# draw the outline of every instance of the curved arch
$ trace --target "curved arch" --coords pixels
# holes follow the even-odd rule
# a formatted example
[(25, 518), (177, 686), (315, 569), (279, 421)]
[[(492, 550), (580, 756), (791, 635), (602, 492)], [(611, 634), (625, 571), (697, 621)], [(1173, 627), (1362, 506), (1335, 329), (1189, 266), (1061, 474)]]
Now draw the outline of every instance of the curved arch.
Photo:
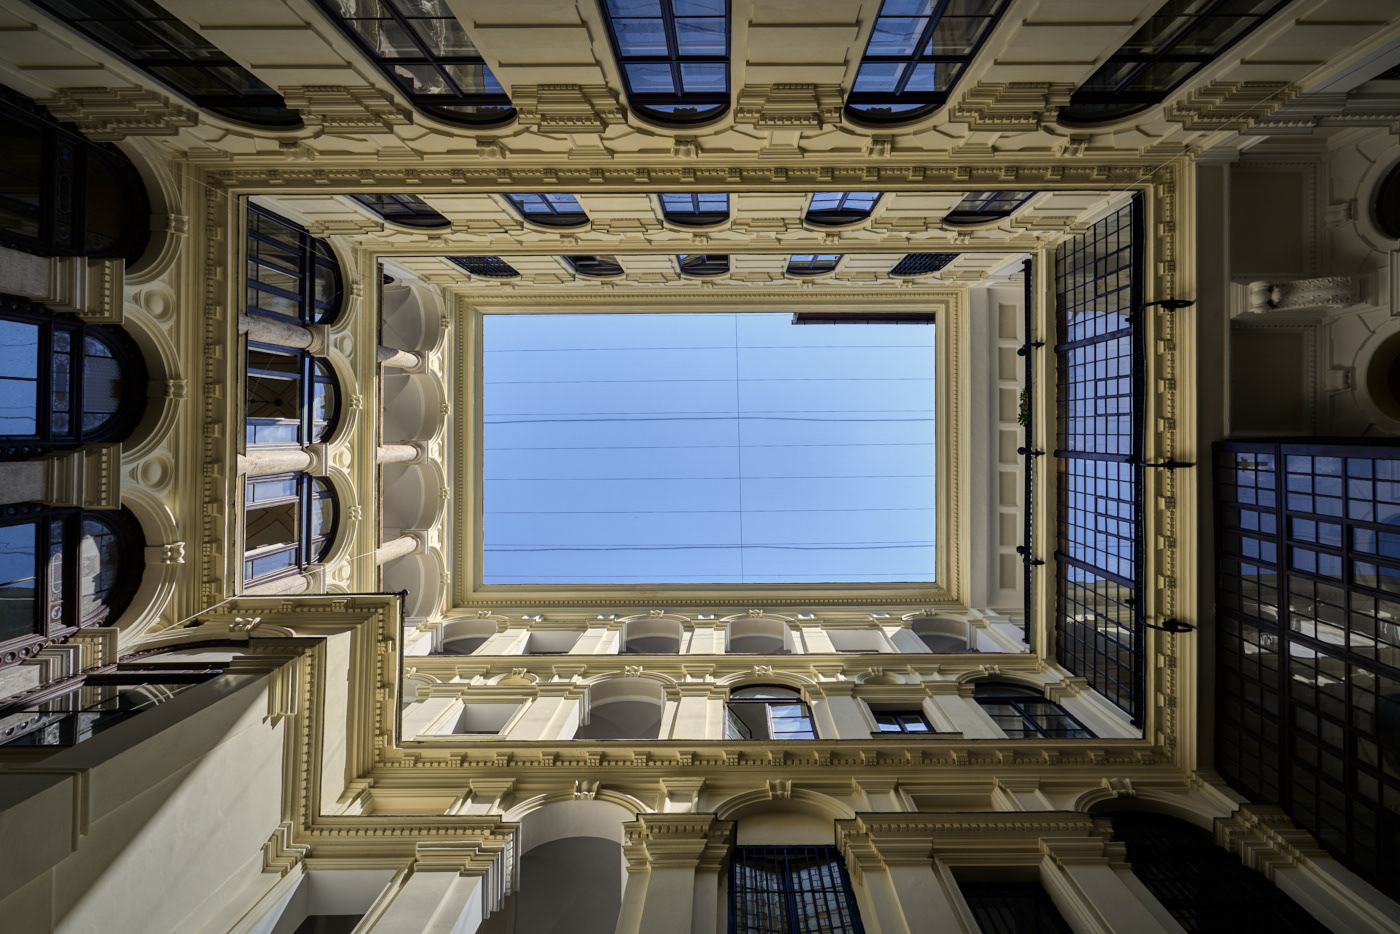
[[(563, 804), (591, 804), (608, 805), (622, 812), (622, 819), (617, 821), (618, 840), (622, 839), (621, 824), (653, 811), (640, 800), (627, 794), (600, 788), (593, 801), (580, 799), (570, 792), (558, 792), (536, 796), (516, 803), (501, 816), (504, 821), (524, 824), (527, 818), (550, 807)], [(573, 821), (578, 830), (576, 835), (595, 836), (605, 839), (612, 839), (612, 825), (600, 816), (594, 818), (590, 815), (581, 820)], [(576, 811), (568, 816), (572, 818), (580, 812)], [(527, 842), (522, 838), (522, 846)]]
[(947, 616), (915, 617), (911, 622), (910, 629), (924, 644), (928, 651), (935, 654), (956, 654), (976, 651), (975, 632), (970, 620)]
[(445, 595), (442, 583), (443, 569), (435, 553), (403, 555), (383, 565), (383, 589), (390, 592), (406, 591), (403, 613), (406, 620), (421, 620), (432, 616), (439, 608)]
[(1228, 818), (1232, 812), (1227, 809), (1210, 809), (1206, 797), (1197, 795), (1182, 795), (1155, 788), (1115, 787), (1111, 780), (1105, 780), (1104, 785), (1084, 791), (1074, 799), (1072, 810), (1102, 816), (1108, 813), (1124, 811), (1140, 811), (1160, 814), (1179, 819), (1206, 830), (1213, 830), (1215, 820)]
[(639, 617), (622, 620), (619, 654), (679, 654), (685, 630), (685, 621), (676, 617)]
[(645, 740), (658, 739), (668, 692), (657, 679), (638, 676), (604, 677), (589, 684), (581, 712), (580, 728), (574, 737), (598, 740)]
[[(182, 378), (179, 354), (165, 327), (160, 326), (159, 320), (174, 317), (174, 295), (162, 287), (135, 291), (132, 301), (125, 302), (122, 325), (140, 352), (146, 368), (148, 385), (154, 385), (158, 392), (147, 392), (147, 405), (141, 418), (123, 443), (123, 460), (134, 464), (153, 454), (170, 436), (183, 401), (172, 392), (164, 391), (169, 384)], [(173, 473), (173, 466), (161, 471), (165, 474)]]
[(188, 235), (184, 223), (188, 215), (178, 183), (167, 162), (149, 137), (129, 137), (113, 144), (128, 158), (137, 175), (143, 182), (151, 213), (149, 238), (141, 255), (126, 265), (123, 285), (128, 288), (156, 282), (169, 272), (186, 243)]
[(192, 553), (193, 548), (177, 538), (180, 533), (172, 512), (160, 497), (143, 488), (126, 486), (122, 491), (122, 502), (140, 526), (148, 549), (157, 549), (158, 560), (142, 559), (145, 563), (143, 575), (128, 607), (111, 625), (122, 631), (121, 641), (129, 632), (133, 638), (138, 638), (157, 622), (173, 598), (182, 569), (190, 565), (185, 565), (187, 551)]
[(386, 373), (382, 380), (384, 444), (430, 441), (443, 429), (445, 422), (446, 395), (440, 383), (431, 375), (424, 373)]
[(790, 622), (784, 619), (773, 617), (741, 617), (728, 622), (726, 629), (726, 652), (738, 654), (791, 654), (794, 643)]
[(421, 284), (399, 280), (383, 287), (381, 303), (381, 343), (394, 349), (425, 353), (435, 351), (441, 343), (444, 333), (442, 304), (435, 289)]
[(488, 619), (468, 619), (464, 620), (451, 620), (444, 623), (438, 631), (438, 641), (439, 647), (436, 651), (441, 654), (462, 655), (474, 654), (489, 639), (501, 630), (496, 621)]
[(804, 701), (808, 699), (808, 690), (819, 685), (815, 678), (795, 672), (779, 670), (776, 666), (770, 674), (758, 674), (752, 671), (740, 672), (717, 678), (715, 684), (717, 688), (734, 689), (751, 685), (774, 684), (795, 688), (803, 692)]
[(386, 539), (394, 537), (393, 530), (404, 531), (429, 528), (437, 522), (445, 510), (445, 487), (440, 468), (433, 463), (383, 464), (381, 519)]
[(833, 797), (807, 789), (794, 787), (789, 798), (777, 798), (770, 787), (740, 793), (722, 801), (714, 809), (716, 820), (735, 821), (751, 815), (776, 808), (799, 811), (814, 817), (836, 820), (855, 819), (856, 813), (852, 808)]

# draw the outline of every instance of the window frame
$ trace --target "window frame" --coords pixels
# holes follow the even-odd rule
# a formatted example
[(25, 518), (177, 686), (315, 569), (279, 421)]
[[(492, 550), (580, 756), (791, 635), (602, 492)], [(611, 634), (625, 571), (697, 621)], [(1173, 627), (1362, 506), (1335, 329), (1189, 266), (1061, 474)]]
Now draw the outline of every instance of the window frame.
[[(399, 193), (353, 194), (348, 197), (386, 222), (418, 229), (440, 229), (452, 226), (451, 220), (433, 208), (417, 195)], [(397, 205), (397, 208), (386, 208), (388, 204)], [(382, 199), (378, 204), (373, 199)]]
[[(872, 736), (884, 736), (896, 733), (908, 735), (933, 735), (937, 732), (922, 709), (916, 707), (898, 708), (887, 705), (881, 705), (877, 707), (870, 707), (870, 712), (876, 723), (876, 730), (872, 731)], [(897, 718), (893, 729), (885, 729), (880, 720), (881, 716)], [(923, 729), (909, 729), (905, 719), (915, 719), (922, 724)]]
[[(244, 421), (243, 450), (285, 447), (304, 448), (312, 444), (321, 443), (332, 437), (339, 423), (341, 411), (341, 395), (339, 383), (327, 359), (304, 350), (249, 340), (245, 354)], [(297, 359), (297, 393), (298, 418), (292, 419), (252, 416), (251, 411), (252, 364), (250, 354), (254, 351)], [(266, 442), (250, 440), (253, 427), (292, 426), (297, 426), (297, 441), (270, 441)], [(327, 418), (318, 422), (316, 417), (317, 384), (332, 386), (334, 404)]]
[[(962, 255), (961, 253), (911, 253), (904, 256), (891, 268), (889, 273), (890, 277), (907, 278), (915, 278), (932, 275), (944, 269)], [(911, 270), (900, 272), (901, 267), (907, 264), (911, 266), (922, 265), (926, 261), (932, 268)], [(938, 259), (924, 261), (924, 257), (937, 257)]]
[[(334, 323), (343, 311), (345, 302), (345, 276), (327, 240), (314, 237), (302, 226), (250, 201), (247, 205), (249, 221), (245, 233), (244, 307), (247, 314), (271, 318), (305, 327)], [(299, 279), (299, 287), (296, 292), (249, 278), (246, 271), (252, 265)], [(251, 292), (264, 293), (299, 303), (296, 316), (250, 303)], [(293, 247), (253, 228), (251, 216), (256, 215), (272, 223), (281, 225), (297, 241)], [(327, 301), (317, 300), (316, 293), (318, 270), (329, 270), (334, 294)], [(278, 253), (294, 256), (295, 261), (280, 265), (273, 261)], [(255, 242), (269, 247), (268, 254), (250, 249)]]
[[(1007, 190), (982, 190), (966, 192), (963, 199), (942, 218), (943, 224), (958, 227), (964, 227), (994, 223), (1012, 216), (1041, 192), (1037, 191)], [(1021, 197), (1013, 202), (1007, 195), (1020, 195)], [(977, 198), (978, 194), (990, 197)]]
[[(800, 278), (812, 278), (834, 273), (844, 259), (844, 254), (790, 254), (788, 263), (785, 269), (785, 275)], [(799, 257), (807, 258), (799, 262)]]
[[(731, 271), (730, 254), (676, 254), (676, 261), (679, 274), (684, 277), (702, 279), (712, 279), (728, 275)], [(718, 260), (720, 257), (724, 258), (722, 267)]]
[[(754, 740), (768, 742), (806, 740), (817, 740), (822, 738), (818, 733), (810, 706), (804, 698), (801, 690), (783, 685), (771, 684), (746, 684), (732, 687), (725, 701), (725, 740)], [(729, 735), (736, 719), (730, 708), (736, 704), (746, 706), (765, 706), (764, 721), (768, 736), (760, 737), (751, 735), (746, 737)], [(775, 718), (772, 710), (774, 706), (799, 706), (803, 714), (799, 717), (784, 717), (775, 719), (788, 720), (805, 720), (808, 728), (802, 731), (789, 731), (783, 736), (777, 736), (774, 728)], [(733, 697), (735, 692), (755, 689), (765, 689), (790, 693), (792, 697), (778, 698), (759, 698)], [(795, 732), (810, 733), (812, 736), (794, 736)]]
[[(733, 92), (730, 56), (731, 48), (732, 12), (730, 0), (724, 0), (724, 52), (720, 54), (684, 54), (679, 51), (673, 0), (658, 0), (667, 50), (665, 55), (638, 55), (624, 56), (614, 23), (609, 0), (599, 0), (599, 6), (629, 106), (634, 113), (653, 123), (672, 126), (695, 126), (717, 120), (729, 112)], [(724, 69), (724, 91), (684, 92), (683, 68), (685, 64), (704, 65), (722, 64)], [(667, 92), (634, 92), (629, 65), (666, 65), (670, 68), (672, 87), (683, 90)], [(695, 114), (679, 115), (657, 107), (696, 107)]]
[[(316, 6), (369, 61), (373, 63), (402, 96), (423, 114), (450, 123), (484, 128), (502, 126), (516, 119), (517, 111), (472, 39), (467, 36), (477, 54), (446, 55), (433, 52), (408, 21), (415, 19), (441, 19), (441, 17), (408, 17), (397, 7), (397, 0), (380, 0), (381, 9), (390, 11), (388, 17), (413, 44), (419, 55), (392, 58), (379, 54), (369, 43), (332, 4), (332, 0), (315, 0)], [(460, 92), (456, 94), (430, 94), (414, 91), (412, 78), (397, 74), (393, 70), (396, 66), (430, 68)], [(479, 65), (483, 68), (483, 81), (501, 88), (500, 93), (463, 91), (456, 80), (446, 73), (447, 66)], [(501, 108), (496, 111), (477, 116), (448, 108), (456, 107)], [(452, 19), (465, 36), (467, 30), (453, 14)], [(364, 17), (377, 20), (382, 17)]]
[[(64, 26), (119, 57), (125, 62), (202, 109), (228, 120), (265, 128), (294, 129), (303, 126), (301, 114), (287, 107), (282, 95), (208, 41), (207, 37), (174, 14), (149, 0), (143, 0), (140, 6), (130, 5), (124, 0), (101, 0), (117, 15), (104, 17), (80, 17), (54, 8), (45, 0), (31, 0), (35, 5)], [(103, 34), (106, 30), (88, 25), (118, 22), (128, 29), (140, 29), (147, 43), (163, 48), (166, 53), (141, 60), (131, 57), (132, 43), (129, 38), (120, 43)], [(187, 69), (199, 72), (204, 79), (224, 87), (228, 93), (199, 91), (189, 83), (172, 77), (172, 69)], [(192, 48), (203, 57), (185, 54), (162, 36), (172, 31), (184, 33), (184, 39), (203, 44), (203, 48)], [(218, 74), (231, 73), (250, 90), (241, 91)], [(150, 29), (146, 23), (176, 23), (164, 30)], [(152, 8), (163, 12), (164, 16), (148, 15)]]
[[(519, 217), (525, 222), (552, 229), (573, 229), (586, 227), (591, 224), (591, 220), (573, 193), (549, 192), (527, 192), (516, 194), (512, 193), (501, 195)], [(572, 200), (575, 210), (559, 210), (554, 198), (567, 198)], [(540, 204), (543, 208), (533, 208), (528, 205)], [(527, 202), (523, 199), (539, 199), (534, 202)]]
[[(834, 934), (864, 934), (857, 901), (842, 857), (836, 847), (737, 846), (731, 849), (728, 874), (728, 931), (732, 934), (765, 934), (777, 930), (792, 932), (817, 929), (810, 926), (811, 915), (802, 913), (800, 906), (805, 905), (817, 912), (834, 910), (839, 918), (834, 926), (823, 925), (821, 930)], [(769, 876), (782, 879), (778, 889), (756, 889), (746, 883), (751, 863), (781, 860), (784, 867), (781, 874), (769, 870)], [(780, 928), (772, 925), (773, 894), (780, 896), (784, 923)], [(809, 879), (815, 876), (825, 883), (816, 889), (799, 889), (792, 884), (795, 877)], [(824, 859), (836, 872), (812, 872), (811, 861), (815, 858)], [(802, 873), (789, 868), (789, 861), (795, 858), (806, 858), (808, 862)], [(759, 906), (756, 899), (745, 899), (746, 895), (771, 896), (761, 900), (769, 910), (754, 912), (745, 909)], [(836, 898), (820, 897), (822, 893)]]
[[(308, 567), (323, 562), (334, 543), (340, 524), (340, 503), (333, 484), (325, 477), (311, 475), (303, 470), (253, 477), (242, 477), (241, 524), (243, 539), (240, 578), (244, 587), (253, 587), (279, 579), (305, 573)], [(296, 541), (289, 543), (275, 543), (250, 550), (247, 544), (247, 523), (250, 510), (249, 487), (259, 483), (283, 482), (291, 477), (297, 483), (295, 495), (258, 500), (250, 509), (256, 509), (291, 503), (296, 503)], [(287, 552), (293, 553), (294, 560), (267, 572), (249, 577), (250, 565), (256, 561)], [(314, 534), (313, 515), (317, 502), (322, 499), (329, 499), (331, 506), (331, 523), (318, 535)]]
[[(884, 192), (851, 191), (839, 192), (815, 192), (809, 197), (808, 204), (803, 214), (803, 222), (818, 227), (843, 227), (861, 223), (871, 218), (875, 210), (883, 200)], [(846, 207), (849, 200), (874, 195), (868, 207), (860, 208)], [(835, 207), (814, 208), (817, 199), (826, 198), (832, 195), (838, 195)]]
[[(717, 193), (709, 192), (687, 193), (668, 192), (657, 194), (662, 220), (679, 227), (692, 228), (708, 228), (717, 226), (728, 222), (732, 215), (732, 210), (729, 193)], [(700, 198), (711, 197), (717, 194), (725, 199), (725, 208), (723, 212), (702, 210), (700, 206)], [(674, 199), (689, 198), (692, 210), (677, 210), (668, 205), (667, 198)]]
[[(1008, 740), (1034, 739), (1057, 740), (1097, 739), (1096, 735), (1076, 717), (1059, 704), (1032, 688), (1005, 682), (983, 682), (975, 683), (974, 700), (991, 718), (996, 718), (985, 708), (991, 704), (1010, 706), (1023, 723), (1023, 731), (1034, 732), (1034, 736), (1007, 736)], [(1051, 713), (1064, 718), (1074, 725), (1069, 731), (1082, 732), (1083, 736), (1052, 735), (1049, 729), (1041, 723), (1035, 711), (1026, 709), (1028, 704), (1040, 704), (1055, 708)], [(998, 728), (1006, 729), (998, 722)]]
[[(490, 281), (501, 281), (521, 278), (521, 273), (499, 256), (477, 255), (465, 255), (463, 256), (448, 256), (442, 257), (474, 277)], [(487, 271), (482, 271), (489, 269), (501, 269), (509, 271), (501, 275), (497, 275)]]
[[(612, 279), (621, 277), (626, 275), (626, 270), (616, 260), (614, 255), (585, 255), (563, 254), (562, 258), (573, 274), (581, 278), (594, 279)], [(594, 262), (581, 264), (579, 260), (591, 260)], [(593, 266), (597, 268), (589, 269), (581, 268), (581, 266)]]

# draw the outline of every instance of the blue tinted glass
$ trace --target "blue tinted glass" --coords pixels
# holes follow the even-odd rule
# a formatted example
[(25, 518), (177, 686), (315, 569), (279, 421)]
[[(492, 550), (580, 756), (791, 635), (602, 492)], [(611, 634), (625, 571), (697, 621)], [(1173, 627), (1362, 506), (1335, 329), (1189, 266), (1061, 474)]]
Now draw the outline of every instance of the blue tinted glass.
[(700, 194), (698, 200), (701, 208), (708, 211), (728, 211), (728, 194)]
[(18, 582), (28, 582), (27, 586), (32, 588), (36, 570), (37, 538), (37, 526), (34, 522), (0, 527), (0, 585), (8, 587)]
[(866, 55), (872, 56), (908, 56), (914, 53), (919, 39), (929, 20), (921, 18), (899, 18), (881, 17), (873, 29)]
[(854, 92), (893, 92), (906, 66), (898, 63), (862, 63), (853, 86)]
[(672, 10), (677, 17), (696, 16), (725, 16), (725, 0), (672, 0)]
[(724, 18), (683, 18), (676, 21), (677, 39), (678, 48), (681, 55), (724, 55), (727, 48)]
[(661, 11), (660, 0), (608, 0), (609, 13), (614, 17), (634, 16), (649, 17), (658, 17), (662, 15)]
[(880, 16), (884, 17), (895, 16), (928, 16), (931, 12), (933, 5), (933, 0), (886, 0), (880, 10)]
[(905, 87), (906, 91), (928, 92), (945, 91), (951, 86), (962, 65), (953, 63), (924, 63), (916, 66)]
[(813, 194), (809, 209), (814, 211), (835, 209), (840, 203), (842, 198), (842, 193), (838, 192), (826, 192)]
[(672, 78), (671, 66), (665, 64), (627, 64), (626, 71), (630, 85), (634, 93), (673, 93), (677, 91)]
[(658, 56), (663, 57), (668, 54), (664, 24), (660, 19), (616, 19), (612, 21), (621, 56)]
[(713, 92), (724, 92), (727, 86), (727, 65), (715, 63), (681, 63), (683, 91), (692, 93)]
[(570, 210), (579, 210), (580, 207), (576, 198), (571, 194), (548, 194), (543, 197), (548, 203), (557, 209)]
[(0, 377), (11, 379), (36, 379), (38, 368), (39, 325), (6, 320), (0, 320)]

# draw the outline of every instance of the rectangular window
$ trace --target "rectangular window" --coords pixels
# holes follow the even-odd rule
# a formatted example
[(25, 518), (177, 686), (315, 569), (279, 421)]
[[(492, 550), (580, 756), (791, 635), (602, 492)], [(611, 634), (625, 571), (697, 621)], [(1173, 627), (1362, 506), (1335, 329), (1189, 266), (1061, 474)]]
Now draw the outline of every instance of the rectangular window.
[(872, 710), (879, 732), (884, 733), (898, 732), (909, 733), (933, 733), (932, 727), (922, 712), (918, 710), (900, 710), (886, 709), (884, 710)]
[(732, 853), (730, 868), (729, 909), (731, 934), (864, 934), (842, 857), (834, 847), (735, 847)]
[(1072, 929), (1065, 920), (1049, 895), (1038, 882), (961, 882), (959, 887), (964, 899), (976, 920), (982, 934), (1024, 934), (1031, 931), (1040, 934), (1072, 934)]
[(36, 633), (38, 592), (36, 572), (38, 549), (38, 525), (32, 522), (0, 526), (0, 642)]
[(935, 569), (934, 328), (877, 327), (850, 329), (792, 327), (790, 313), (700, 314), (487, 314), (483, 320), (483, 583), (553, 585), (898, 582), (932, 582)]

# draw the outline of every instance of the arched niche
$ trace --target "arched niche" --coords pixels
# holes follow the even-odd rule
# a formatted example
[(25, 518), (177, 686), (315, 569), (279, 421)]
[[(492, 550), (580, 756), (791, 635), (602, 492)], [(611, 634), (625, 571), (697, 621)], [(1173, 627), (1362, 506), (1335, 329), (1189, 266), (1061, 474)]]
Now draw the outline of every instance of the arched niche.
[(648, 617), (623, 622), (619, 654), (679, 654), (684, 632), (684, 624), (677, 618), (652, 618)]
[(856, 812), (841, 800), (813, 791), (798, 788), (792, 790), (789, 797), (775, 797), (770, 789), (746, 792), (722, 802), (716, 809), (716, 819), (736, 822), (735, 843), (742, 846), (757, 845), (792, 846), (797, 845), (829, 846), (835, 843), (835, 821), (853, 819)]
[(438, 650), (441, 654), (462, 655), (469, 655), (479, 650), (486, 641), (497, 633), (497, 624), (492, 620), (453, 620), (444, 624), (440, 631), (440, 646)]
[(381, 345), (395, 349), (425, 353), (436, 349), (443, 337), (442, 306), (436, 292), (428, 286), (397, 280), (383, 287), (381, 303)]
[(656, 681), (646, 678), (631, 677), (605, 680), (591, 685), (588, 690), (576, 739), (659, 739), (666, 698), (664, 687)]
[(975, 632), (968, 620), (947, 616), (918, 617), (911, 622), (910, 628), (923, 644), (925, 651), (936, 654), (953, 654), (973, 652), (977, 651)]
[(445, 506), (443, 479), (437, 466), (429, 463), (415, 464), (390, 463), (383, 466), (382, 499), (382, 522), (387, 540), (406, 530), (426, 529), (433, 525), (441, 515)]
[(436, 558), (429, 554), (411, 554), (394, 559), (383, 566), (383, 587), (387, 592), (408, 591), (404, 603), (404, 616), (406, 620), (422, 620), (432, 615), (439, 605), (442, 595), (442, 570)]
[(383, 442), (387, 444), (428, 441), (442, 429), (446, 402), (442, 389), (437, 380), (427, 374), (411, 373), (386, 373), (382, 380), (383, 392)]
[(786, 620), (772, 617), (747, 617), (731, 620), (726, 629), (726, 652), (733, 654), (790, 654), (794, 645), (791, 628)]
[(499, 909), (477, 929), (480, 934), (614, 934), (617, 927), (627, 869), (622, 853), (624, 823), (635, 818), (632, 812), (618, 805), (596, 799), (548, 803), (519, 817), (519, 885)]

